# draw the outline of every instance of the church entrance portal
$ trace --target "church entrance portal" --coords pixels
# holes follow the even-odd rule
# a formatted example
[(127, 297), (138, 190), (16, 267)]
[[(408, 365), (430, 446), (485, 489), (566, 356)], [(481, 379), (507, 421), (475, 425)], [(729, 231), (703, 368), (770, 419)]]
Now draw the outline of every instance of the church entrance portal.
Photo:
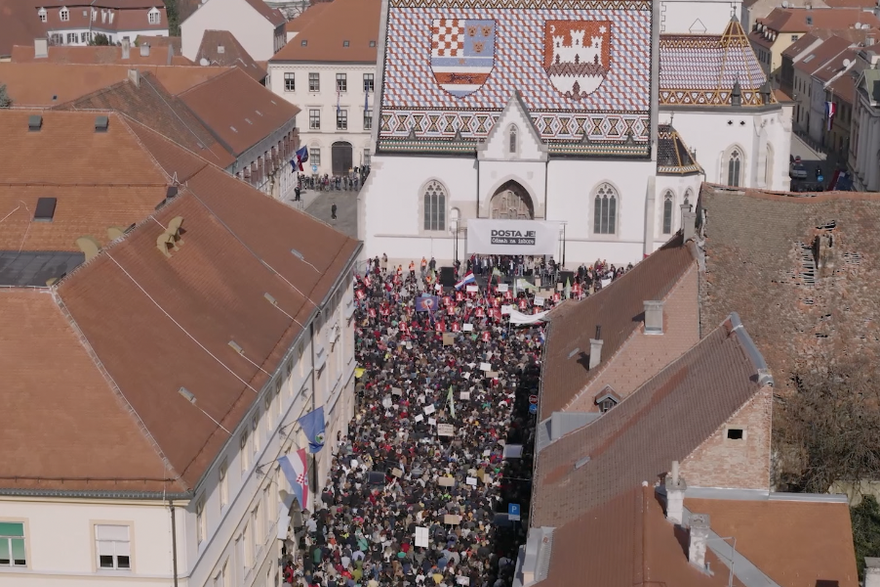
[(530, 220), (534, 219), (534, 207), (531, 198), (525, 189), (520, 184), (515, 181), (511, 180), (502, 185), (495, 193), (490, 200), (490, 218), (495, 219), (524, 220)]
[(352, 145), (347, 142), (335, 142), (332, 146), (332, 175), (337, 176), (342, 176), (347, 175), (353, 168), (353, 162)]

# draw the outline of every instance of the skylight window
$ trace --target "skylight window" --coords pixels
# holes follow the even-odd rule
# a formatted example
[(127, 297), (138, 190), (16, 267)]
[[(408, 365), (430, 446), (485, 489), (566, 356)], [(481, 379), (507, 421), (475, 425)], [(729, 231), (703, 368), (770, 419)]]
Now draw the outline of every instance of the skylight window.
[(307, 39), (303, 39), (301, 42), (301, 46), (306, 47), (308, 42)]
[(343, 47), (348, 47), (350, 46), (350, 42), (348, 40), (344, 40), (343, 43)]

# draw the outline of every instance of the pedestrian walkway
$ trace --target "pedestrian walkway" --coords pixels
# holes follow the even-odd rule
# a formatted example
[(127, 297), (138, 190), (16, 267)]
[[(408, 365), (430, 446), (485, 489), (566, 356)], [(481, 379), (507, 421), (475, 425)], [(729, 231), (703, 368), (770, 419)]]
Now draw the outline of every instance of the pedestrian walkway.
[[(347, 190), (332, 190), (328, 191), (306, 190), (301, 193), (301, 198), (299, 202), (294, 202), (292, 196), (288, 201), (292, 206), (309, 214), (353, 238), (357, 238), (357, 191)], [(332, 218), (331, 209), (334, 202), (337, 206), (337, 219)]]

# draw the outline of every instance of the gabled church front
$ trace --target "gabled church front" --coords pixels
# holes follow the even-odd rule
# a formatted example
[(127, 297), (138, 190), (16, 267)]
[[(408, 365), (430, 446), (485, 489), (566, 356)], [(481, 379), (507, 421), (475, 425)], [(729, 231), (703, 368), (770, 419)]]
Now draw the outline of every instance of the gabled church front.
[[(677, 131), (669, 115), (660, 113), (662, 68), (657, 10), (651, 0), (561, 0), (537, 3), (532, 0), (386, 0), (383, 8), (380, 79), (377, 89), (372, 171), (359, 197), (359, 229), (366, 257), (385, 255), (400, 262), (432, 256), (443, 264), (473, 253), (549, 254), (571, 266), (601, 259), (616, 263), (635, 262), (667, 241), (679, 227), (682, 205), (693, 206), (706, 173)], [(491, 230), (534, 228), (540, 247), (528, 238), (481, 250)], [(742, 108), (741, 101), (731, 103), (725, 103), (676, 104), (682, 118), (700, 120), (707, 113)], [(777, 115), (782, 110), (773, 99), (761, 96), (749, 77), (748, 95), (758, 108), (747, 116)], [(738, 76), (736, 68), (752, 71), (752, 65), (737, 58), (722, 78), (696, 75), (698, 82), (712, 86)], [(787, 145), (778, 155), (788, 157)]]

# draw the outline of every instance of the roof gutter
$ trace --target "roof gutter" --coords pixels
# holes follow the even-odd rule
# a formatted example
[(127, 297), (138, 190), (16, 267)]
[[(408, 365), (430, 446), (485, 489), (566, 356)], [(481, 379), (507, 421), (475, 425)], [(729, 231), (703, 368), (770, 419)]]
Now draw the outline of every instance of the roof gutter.
[(160, 492), (132, 491), (88, 490), (29, 489), (17, 488), (6, 488), (0, 487), (0, 496), (5, 497), (67, 498), (98, 499), (142, 500), (144, 501), (189, 500), (193, 498), (195, 492), (191, 491), (174, 493)]

